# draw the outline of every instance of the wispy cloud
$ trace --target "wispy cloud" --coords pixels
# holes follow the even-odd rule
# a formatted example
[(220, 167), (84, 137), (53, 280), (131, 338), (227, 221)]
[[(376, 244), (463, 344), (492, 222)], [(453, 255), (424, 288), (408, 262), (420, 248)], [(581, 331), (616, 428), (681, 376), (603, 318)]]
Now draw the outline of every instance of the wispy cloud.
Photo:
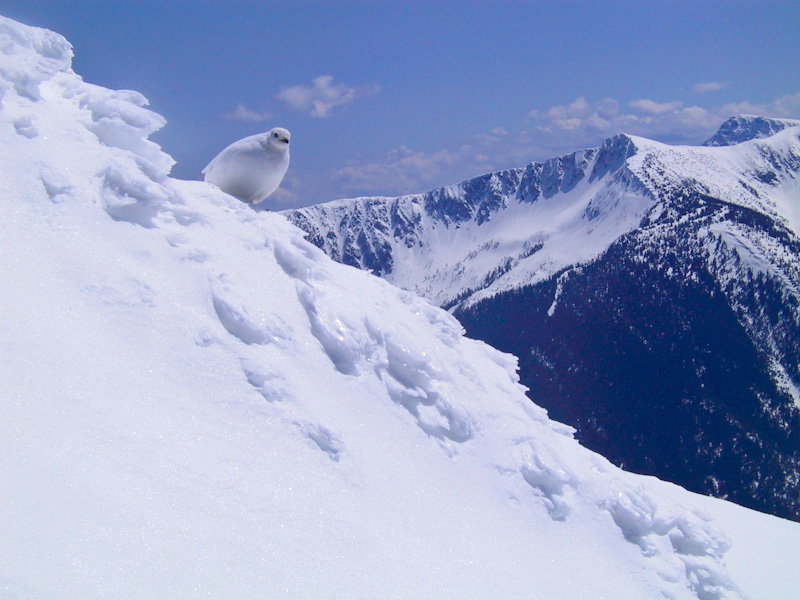
[(307, 112), (314, 117), (329, 117), (332, 109), (350, 104), (361, 98), (377, 94), (380, 90), (379, 85), (369, 85), (357, 87), (352, 87), (342, 83), (335, 83), (332, 75), (323, 75), (313, 79), (310, 85), (298, 85), (282, 88), (275, 98), (285, 102), (292, 108), (299, 111)]
[(564, 106), (561, 105), (552, 107), (542, 114), (536, 109), (531, 110), (528, 115), (528, 120), (546, 119), (558, 124), (563, 129), (568, 130), (572, 129), (580, 124), (582, 119), (586, 118), (592, 111), (590, 104), (584, 97), (578, 97), (575, 101), (568, 105)]
[(730, 103), (723, 106), (721, 110), (728, 116), (738, 114), (750, 114), (764, 116), (791, 118), (800, 118), (800, 92), (793, 94), (785, 95), (771, 102), (763, 104), (757, 104), (746, 101), (737, 103)]
[(682, 107), (683, 103), (679, 101), (661, 103), (648, 99), (640, 99), (629, 102), (629, 106), (644, 113), (651, 115), (661, 115), (669, 113), (673, 113)]
[(694, 85), (692, 89), (695, 94), (703, 94), (711, 92), (719, 91), (726, 88), (728, 84), (719, 82), (706, 82), (704, 83), (699, 83)]
[(352, 164), (333, 172), (334, 178), (342, 182), (345, 188), (351, 190), (358, 190), (362, 193), (396, 194), (425, 191), (430, 187), (443, 183), (442, 177), (451, 172), (455, 166), (464, 167), (466, 162), (479, 169), (474, 175), (482, 171), (474, 163), (482, 163), (486, 167), (486, 157), (472, 151), (471, 146), (463, 146), (454, 150), (442, 150), (434, 152), (415, 151), (405, 146), (390, 151), (383, 160), (369, 163)]
[(233, 111), (222, 115), (222, 118), (229, 120), (253, 122), (260, 122), (268, 120), (272, 118), (271, 114), (267, 112), (258, 112), (250, 109), (240, 102)]

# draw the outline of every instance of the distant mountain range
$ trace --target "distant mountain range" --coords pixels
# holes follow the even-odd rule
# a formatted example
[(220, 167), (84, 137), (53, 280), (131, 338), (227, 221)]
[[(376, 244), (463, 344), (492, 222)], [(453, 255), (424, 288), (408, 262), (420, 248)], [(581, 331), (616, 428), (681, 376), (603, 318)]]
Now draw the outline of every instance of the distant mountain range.
[(800, 519), (800, 121), (744, 116), (729, 119), (702, 147), (670, 146), (634, 136), (618, 135), (595, 147), (517, 169), (489, 174), (423, 194), (341, 200), (283, 213), (308, 234), (308, 239), (338, 261), (373, 272), (400, 287), (414, 291), (454, 313), (470, 335), (519, 356), (521, 378), (534, 402), (547, 408), (553, 418), (574, 426), (581, 442), (628, 469), (649, 474), (779, 516)]

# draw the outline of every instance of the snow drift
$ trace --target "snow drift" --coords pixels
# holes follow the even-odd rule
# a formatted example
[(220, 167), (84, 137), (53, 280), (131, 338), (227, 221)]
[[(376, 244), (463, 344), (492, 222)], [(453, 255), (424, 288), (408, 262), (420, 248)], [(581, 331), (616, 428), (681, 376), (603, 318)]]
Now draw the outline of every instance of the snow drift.
[(146, 137), (165, 123), (137, 92), (109, 90), (85, 83), (71, 71), (71, 47), (57, 34), (0, 18), (0, 158), (0, 277), (0, 382), (0, 598), (294, 598), (389, 597), (698, 598), (791, 598), (800, 527), (624, 472), (577, 444), (569, 428), (552, 421), (523, 394), (513, 357), (462, 336), (460, 324), (445, 312), (364, 272), (332, 262), (280, 215), (256, 211), (207, 184), (169, 179), (172, 160)]

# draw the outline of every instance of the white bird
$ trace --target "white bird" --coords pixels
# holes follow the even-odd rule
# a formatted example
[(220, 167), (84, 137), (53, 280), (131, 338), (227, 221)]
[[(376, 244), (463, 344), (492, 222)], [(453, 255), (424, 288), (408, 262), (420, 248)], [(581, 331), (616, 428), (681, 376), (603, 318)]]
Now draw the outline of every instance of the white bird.
[(288, 168), (290, 157), (289, 153), (290, 131), (277, 127), (267, 132), (247, 137), (235, 142), (227, 147), (219, 154), (203, 169), (204, 181), (215, 185), (225, 192), (243, 201), (254, 204), (261, 202), (272, 194), (279, 186)]

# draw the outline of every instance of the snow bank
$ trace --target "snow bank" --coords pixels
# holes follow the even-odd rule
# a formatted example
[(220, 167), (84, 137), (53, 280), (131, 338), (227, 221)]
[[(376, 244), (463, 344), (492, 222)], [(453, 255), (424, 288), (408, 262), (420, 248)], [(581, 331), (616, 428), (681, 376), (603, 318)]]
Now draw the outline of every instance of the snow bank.
[[(462, 336), (461, 326), (445, 312), (364, 272), (333, 263), (280, 215), (257, 211), (206, 184), (169, 179), (172, 160), (146, 137), (164, 123), (136, 92), (114, 92), (85, 83), (70, 70), (70, 45), (57, 34), (0, 19), (2, 102), (0, 113), (0, 244), (0, 326), (3, 360), (0, 370), (0, 598), (339, 598), (344, 597), (757, 598), (762, 579), (741, 567), (733, 573), (724, 562), (731, 540), (714, 524), (714, 508), (725, 503), (702, 501), (681, 490), (623, 472), (576, 444), (569, 428), (549, 420), (545, 412), (529, 402), (517, 380), (515, 359)], [(745, 554), (774, 554), (776, 566), (800, 540), (800, 527), (786, 522), (784, 540), (749, 531)], [(751, 512), (725, 506), (745, 523)]]

